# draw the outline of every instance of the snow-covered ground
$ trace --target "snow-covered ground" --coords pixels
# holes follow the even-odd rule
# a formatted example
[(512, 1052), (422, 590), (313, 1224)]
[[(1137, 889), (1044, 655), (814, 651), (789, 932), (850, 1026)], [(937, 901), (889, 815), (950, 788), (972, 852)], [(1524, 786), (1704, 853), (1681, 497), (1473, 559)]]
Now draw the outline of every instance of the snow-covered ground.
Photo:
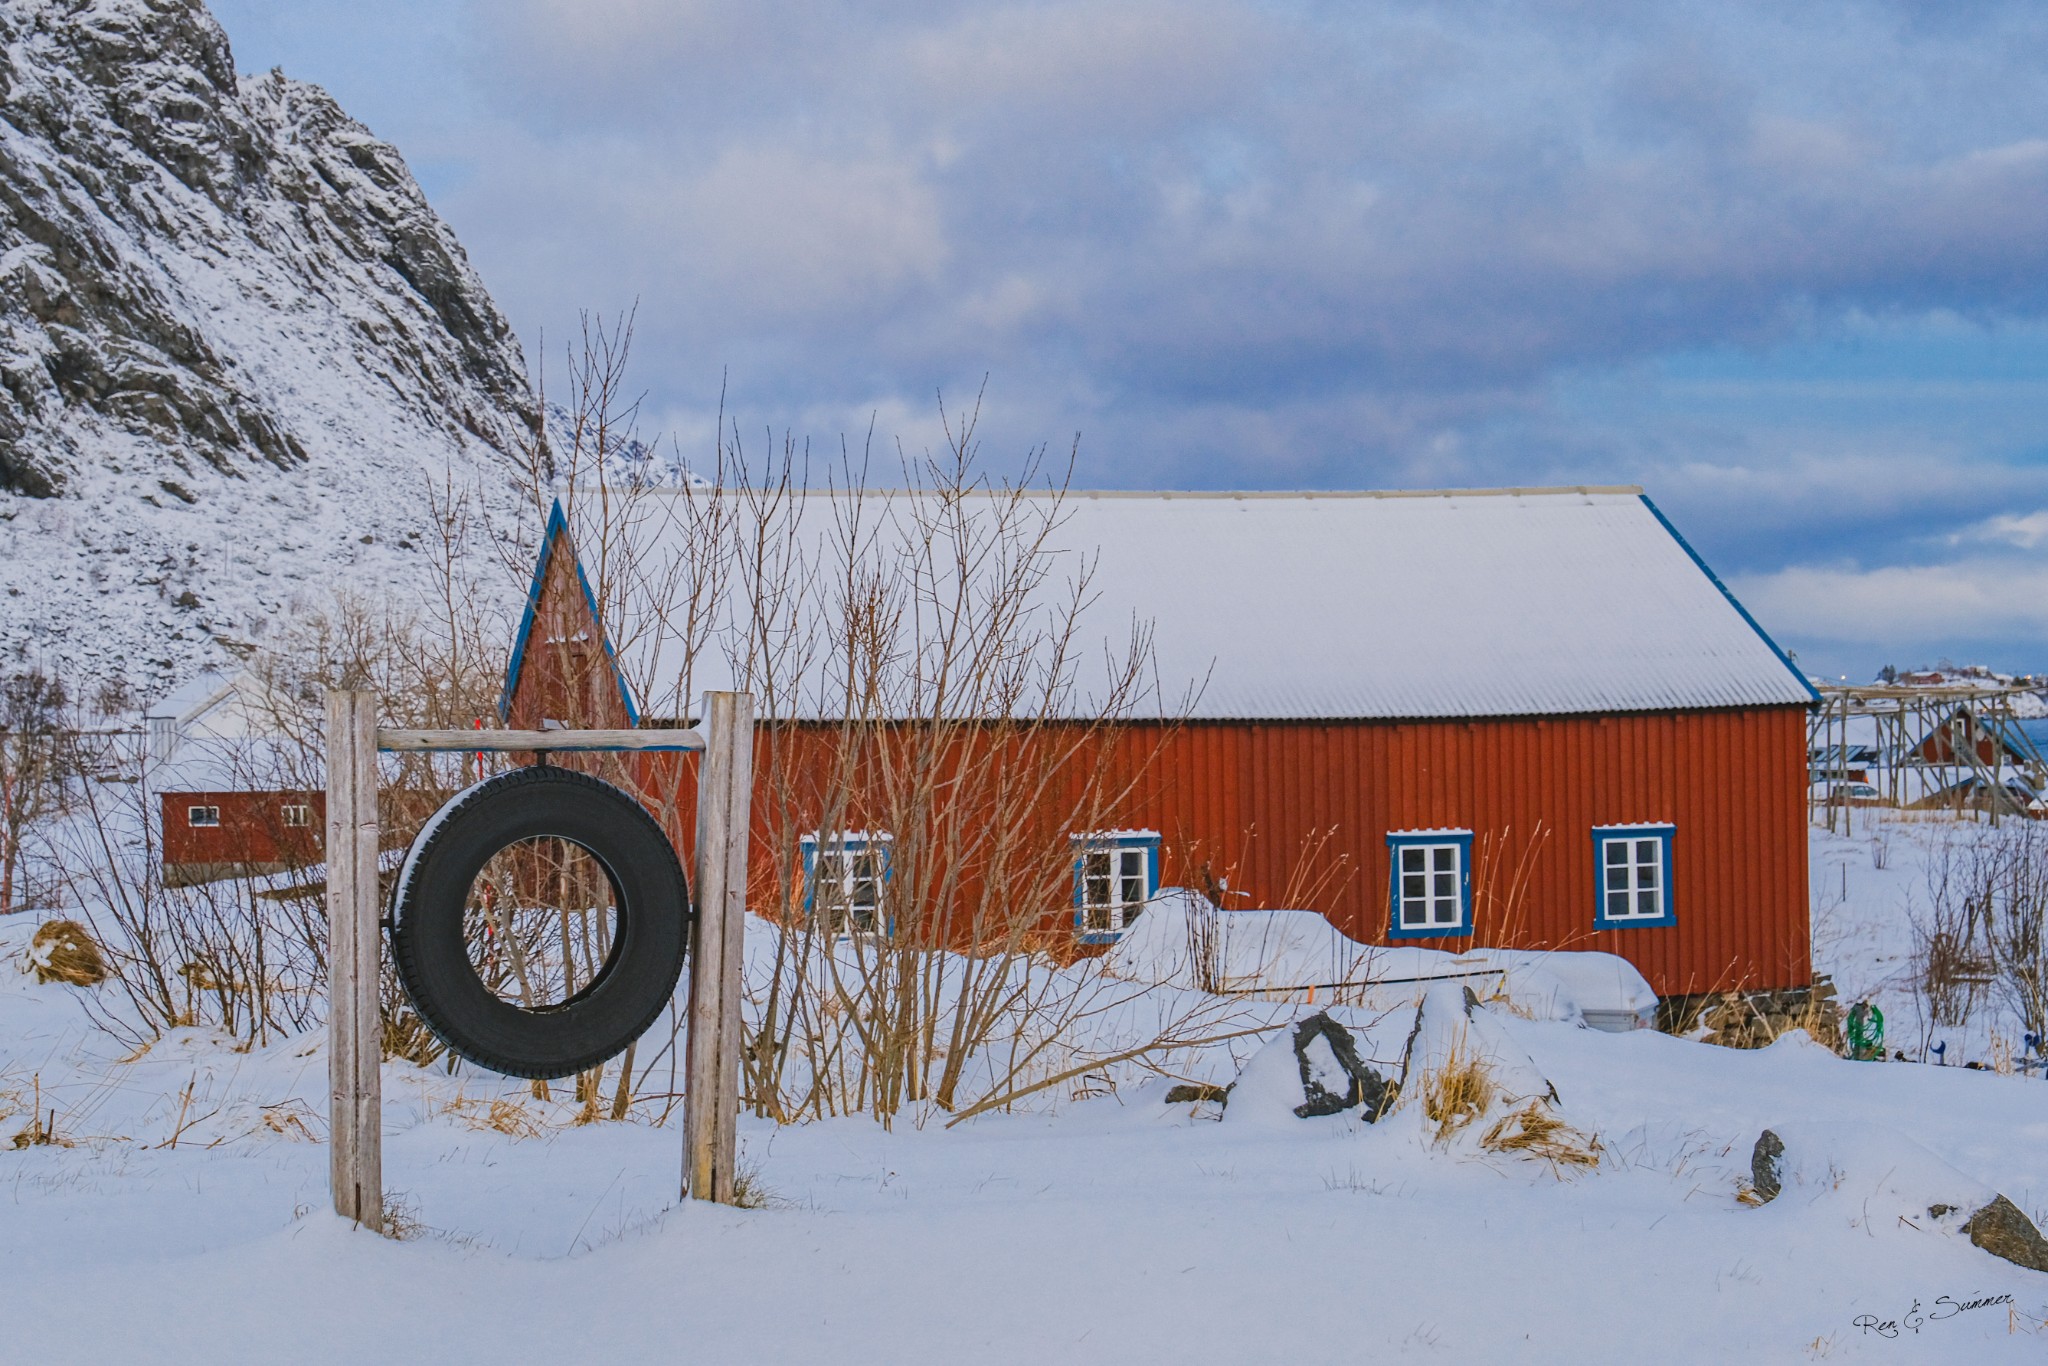
[(1809, 868), (1815, 969), (1834, 976), (1842, 1004), (1870, 1000), (1884, 1012), (1887, 1049), (1916, 1061), (1977, 1062), (1990, 1066), (2025, 1055), (2024, 1027), (1995, 984), (1980, 989), (1965, 1026), (1941, 1025), (1930, 1019), (1914, 989), (1915, 923), (1927, 923), (1934, 899), (1928, 871), (1947, 847), (1956, 857), (1972, 843), (2001, 837), (1985, 818), (1867, 808), (1852, 810), (1847, 832), (1812, 831)]
[[(2038, 1220), (2048, 1212), (2048, 1091), (2039, 1080), (1947, 1067), (1845, 1063), (1797, 1035), (1754, 1054), (1649, 1033), (1608, 1034), (1487, 1009), (1483, 1027), (1556, 1087), (1559, 1117), (1601, 1143), (1598, 1169), (1577, 1170), (1479, 1147), (1475, 1127), (1439, 1144), (1415, 1099), (1375, 1126), (1344, 1116), (1306, 1120), (1246, 1101), (1222, 1123), (1213, 1105), (1165, 1105), (1159, 1081), (1077, 1099), (1060, 1087), (1029, 1113), (880, 1125), (850, 1118), (784, 1128), (743, 1120), (742, 1145), (766, 1209), (677, 1204), (679, 1133), (651, 1119), (574, 1126), (571, 1105), (535, 1103), (522, 1084), (394, 1064), (386, 1067), (386, 1184), (416, 1236), (395, 1242), (353, 1230), (327, 1214), (323, 1047), (317, 1033), (244, 1052), (187, 1030), (132, 1056), (87, 1016), (88, 993), (0, 971), (0, 1146), (40, 1108), (69, 1146), (1, 1147), (0, 1361), (697, 1361), (705, 1362), (1140, 1361), (2036, 1361), (2047, 1350), (2048, 1276), (1999, 1261), (1919, 1213), (1929, 1182), (1998, 1189)], [(1881, 870), (1867, 838), (1814, 837), (1818, 958), (1851, 1000), (1875, 992), (1901, 1041), (1917, 1029), (1900, 977), (1922, 836), (1894, 829)], [(1849, 1135), (1817, 1160), (1828, 1176), (1755, 1209), (1738, 1200), (1756, 1136), (1763, 1127)], [(1381, 1063), (1400, 1056), (1413, 1015), (1335, 1008)], [(0, 956), (18, 963), (35, 926), (22, 916), (0, 924)], [(1227, 1076), (1257, 1043), (1238, 1039), (1203, 1069)], [(1259, 1003), (1278, 1020), (1314, 1009)]]

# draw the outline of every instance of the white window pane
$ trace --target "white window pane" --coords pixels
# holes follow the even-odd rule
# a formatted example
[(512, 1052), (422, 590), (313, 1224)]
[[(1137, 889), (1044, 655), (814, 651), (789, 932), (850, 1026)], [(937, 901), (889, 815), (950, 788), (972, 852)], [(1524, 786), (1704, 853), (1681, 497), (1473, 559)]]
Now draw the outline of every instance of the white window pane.
[(1402, 877), (1402, 894), (1404, 899), (1417, 900), (1425, 898), (1427, 894), (1427, 879), (1424, 875), (1410, 873)]
[(1436, 846), (1431, 851), (1433, 858), (1433, 865), (1436, 870), (1446, 871), (1455, 869), (1457, 851), (1455, 846)]
[(1660, 841), (1653, 839), (1636, 840), (1636, 862), (1643, 864), (1653, 864), (1660, 861)]
[(1404, 872), (1423, 872), (1426, 868), (1426, 850), (1417, 846), (1406, 846), (1401, 849), (1401, 865)]
[(1655, 917), (1660, 913), (1658, 893), (1653, 890), (1645, 890), (1637, 893), (1637, 908), (1640, 915), (1648, 917)]
[(1456, 874), (1448, 872), (1440, 872), (1433, 876), (1435, 895), (1440, 898), (1454, 899), (1457, 893), (1456, 882)]
[(1148, 891), (1147, 867), (1148, 863), (1148, 852), (1141, 848), (1123, 850), (1122, 865), (1122, 883), (1119, 899), (1127, 904), (1142, 903), (1146, 898)]
[(1628, 842), (1624, 840), (1610, 840), (1603, 841), (1606, 864), (1611, 865), (1627, 864), (1628, 860)]
[(1628, 918), (1629, 914), (1629, 895), (1626, 891), (1610, 892), (1607, 898), (1607, 914), (1610, 919)]

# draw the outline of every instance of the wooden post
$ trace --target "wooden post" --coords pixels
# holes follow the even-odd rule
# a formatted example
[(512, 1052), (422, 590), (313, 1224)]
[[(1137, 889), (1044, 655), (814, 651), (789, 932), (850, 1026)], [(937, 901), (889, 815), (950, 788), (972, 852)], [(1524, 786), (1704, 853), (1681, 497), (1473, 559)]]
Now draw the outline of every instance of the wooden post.
[(327, 694), (326, 756), (327, 766), (326, 838), (329, 992), (330, 1182), (335, 1212), (372, 1230), (382, 1232), (379, 976), (378, 789), (377, 698), (375, 693), (335, 689)]
[(744, 692), (707, 692), (701, 725), (708, 741), (699, 773), (694, 893), (696, 916), (690, 963), (685, 1110), (684, 1195), (730, 1204), (734, 1198), (741, 1028), (742, 961), (752, 788), (752, 698)]

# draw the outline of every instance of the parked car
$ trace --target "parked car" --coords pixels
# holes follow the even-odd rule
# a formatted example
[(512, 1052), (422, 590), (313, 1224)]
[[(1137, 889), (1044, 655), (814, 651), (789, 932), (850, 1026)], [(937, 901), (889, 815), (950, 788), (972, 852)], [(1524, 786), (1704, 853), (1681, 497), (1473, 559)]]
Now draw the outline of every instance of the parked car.
[(1831, 806), (1870, 807), (1884, 804), (1884, 800), (1878, 788), (1868, 782), (1852, 781), (1834, 781), (1815, 783), (1814, 801)]
[(1995, 806), (2000, 810), (2024, 815), (2034, 819), (2048, 818), (2048, 802), (2025, 780), (2017, 776), (2006, 776), (2002, 783), (2002, 799), (1992, 784), (1981, 776), (1971, 775), (1958, 782), (1911, 803), (1914, 808), (1989, 811)]

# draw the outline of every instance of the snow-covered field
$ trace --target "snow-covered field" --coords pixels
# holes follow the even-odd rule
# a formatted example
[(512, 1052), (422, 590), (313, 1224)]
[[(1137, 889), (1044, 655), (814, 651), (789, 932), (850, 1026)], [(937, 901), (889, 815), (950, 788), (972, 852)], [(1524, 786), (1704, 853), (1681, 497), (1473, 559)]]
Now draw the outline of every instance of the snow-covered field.
[[(353, 1230), (327, 1214), (323, 1047), (317, 1034), (246, 1052), (186, 1031), (131, 1057), (87, 1016), (83, 991), (0, 971), (0, 1144), (27, 1125), (37, 1103), (69, 1146), (1, 1147), (0, 1361), (50, 1362), (977, 1361), (2039, 1361), (2048, 1350), (2048, 1276), (1997, 1260), (1922, 1214), (1930, 1190), (1983, 1182), (2039, 1219), (2048, 1212), (2048, 1091), (2039, 1080), (1949, 1067), (1845, 1063), (1799, 1036), (1749, 1054), (1650, 1033), (1608, 1034), (1487, 1010), (1483, 1026), (1555, 1085), (1559, 1116), (1602, 1145), (1595, 1171), (1480, 1149), (1476, 1126), (1441, 1144), (1414, 1100), (1374, 1127), (1350, 1116), (1305, 1120), (1246, 1101), (1220, 1123), (1214, 1106), (1166, 1105), (1158, 1081), (961, 1124), (836, 1120), (786, 1128), (743, 1120), (742, 1147), (769, 1207), (747, 1210), (678, 1203), (679, 1133), (646, 1121), (573, 1126), (571, 1106), (536, 1104), (520, 1083), (387, 1066), (385, 1182), (416, 1236), (395, 1242)], [(1875, 992), (1910, 1052), (1919, 1029), (1900, 976), (1918, 838), (1895, 829), (1879, 870), (1867, 838), (1815, 837), (1817, 944), (1848, 1001)], [(1758, 1131), (1815, 1124), (1825, 1176), (1756, 1209), (1737, 1199)], [(1337, 1010), (1379, 1060), (1399, 1056), (1413, 1015)], [(21, 960), (33, 918), (0, 923), (0, 955)], [(1956, 1038), (1949, 1059), (1990, 1045), (1983, 1040)]]
[[(2023, 1025), (1994, 984), (1980, 990), (1966, 1026), (1942, 1026), (1929, 1019), (1912, 989), (1916, 921), (1926, 923), (1933, 905), (1929, 869), (1947, 847), (1957, 859), (1970, 844), (2001, 837), (1982, 817), (1957, 819), (1941, 814), (1858, 809), (1845, 833), (1811, 832), (1810, 873), (1815, 971), (1834, 975), (1843, 1005), (1867, 999), (1884, 1011), (1887, 1050), (1920, 1062), (1942, 1057), (1952, 1066), (1974, 1061), (1989, 1065), (2026, 1054)], [(2007, 821), (2007, 833), (2029, 834), (2029, 827)]]

